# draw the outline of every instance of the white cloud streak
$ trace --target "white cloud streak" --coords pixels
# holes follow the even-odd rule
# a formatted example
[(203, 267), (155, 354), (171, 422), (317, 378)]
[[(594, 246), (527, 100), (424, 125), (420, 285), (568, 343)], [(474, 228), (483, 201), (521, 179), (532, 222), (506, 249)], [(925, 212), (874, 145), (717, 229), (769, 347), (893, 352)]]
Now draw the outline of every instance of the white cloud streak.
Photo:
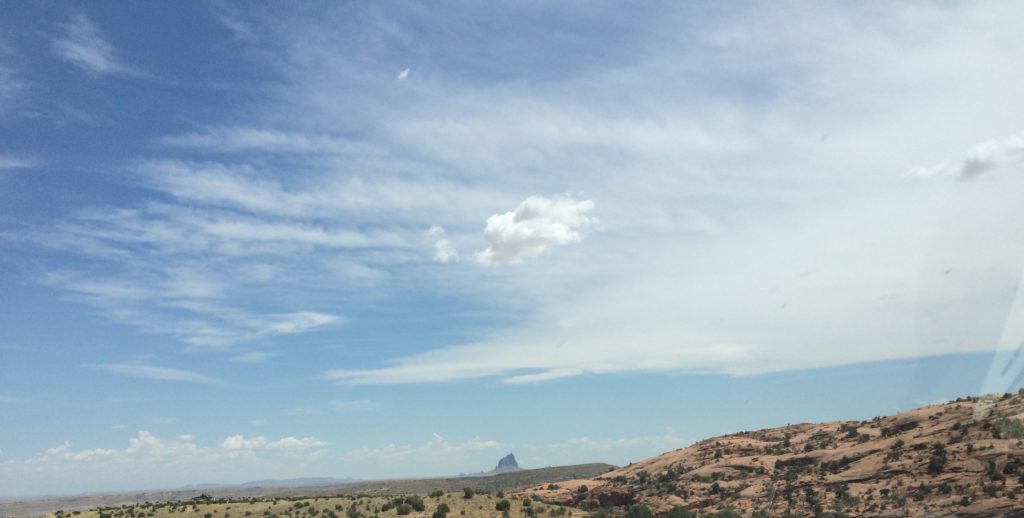
[(1002, 139), (994, 139), (979, 143), (972, 147), (962, 161), (954, 163), (944, 162), (930, 166), (915, 166), (908, 173), (909, 177), (926, 178), (938, 176), (950, 176), (963, 180), (969, 180), (983, 176), (1001, 167), (1008, 166), (1019, 166), (1024, 165), (1024, 130)]
[(213, 384), (224, 384), (222, 380), (186, 370), (174, 368), (130, 363), (117, 363), (113, 364), (107, 364), (91, 365), (92, 368), (123, 376), (142, 379), (165, 381), (174, 381)]
[(363, 411), (376, 409), (379, 405), (375, 402), (370, 400), (363, 399), (359, 400), (336, 400), (331, 402), (331, 407), (337, 411)]
[(115, 50), (101, 30), (87, 17), (82, 13), (73, 14), (69, 21), (61, 25), (62, 34), (52, 42), (52, 49), (57, 56), (86, 71), (97, 75), (118, 74), (125, 74), (134, 75), (139, 74), (136, 70), (122, 63), (117, 56)]

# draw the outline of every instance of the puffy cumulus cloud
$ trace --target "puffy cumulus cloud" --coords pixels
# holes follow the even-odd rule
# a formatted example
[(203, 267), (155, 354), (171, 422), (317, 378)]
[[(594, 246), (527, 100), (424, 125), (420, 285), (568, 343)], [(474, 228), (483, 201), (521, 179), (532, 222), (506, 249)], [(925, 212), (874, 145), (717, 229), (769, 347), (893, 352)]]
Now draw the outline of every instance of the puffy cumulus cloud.
[(446, 235), (444, 228), (433, 224), (425, 233), (427, 237), (433, 241), (434, 255), (434, 259), (439, 262), (444, 263), (454, 262), (459, 260), (459, 252), (453, 245)]
[(289, 436), (266, 444), (266, 448), (271, 450), (294, 451), (298, 451), (324, 447), (328, 445), (328, 442), (312, 437), (297, 438)]
[(970, 149), (964, 159), (958, 162), (944, 162), (929, 166), (914, 166), (907, 174), (912, 177), (925, 178), (940, 176), (950, 176), (964, 180), (968, 180), (979, 177), (1004, 166), (1024, 164), (1024, 130), (1003, 139), (994, 139), (978, 143)]
[(69, 440), (47, 449), (43, 453), (20, 462), (38, 464), (61, 462), (78, 462), (106, 460), (151, 462), (160, 461), (184, 462), (227, 458), (242, 453), (252, 453), (260, 451), (300, 451), (326, 447), (329, 443), (315, 437), (297, 438), (289, 435), (273, 441), (262, 436), (248, 437), (239, 434), (227, 437), (215, 446), (203, 446), (195, 442), (195, 437), (190, 434), (180, 434), (171, 439), (162, 439), (147, 431), (139, 431), (136, 436), (129, 439), (127, 447), (120, 449), (109, 449), (101, 448), (74, 450)]
[[(0, 482), (4, 488), (13, 491), (47, 483), (72, 491), (82, 490), (91, 491), (129, 487), (157, 487), (162, 484), (187, 484), (203, 477), (235, 477), (242, 472), (262, 477), (279, 476), (299, 476), (326, 453), (327, 442), (317, 438), (288, 436), (273, 441), (262, 436), (252, 437), (233, 435), (214, 445), (202, 445), (189, 433), (166, 438), (157, 436), (147, 431), (139, 431), (124, 447), (75, 449), (70, 441), (65, 441), (32, 457), (24, 459), (8, 459), (0, 462)], [(172, 479), (163, 478), (173, 472)]]
[(346, 459), (359, 461), (364, 460), (382, 460), (386, 461), (409, 460), (415, 461), (429, 459), (458, 457), (462, 455), (485, 450), (489, 450), (503, 446), (500, 442), (492, 440), (484, 440), (477, 437), (458, 443), (452, 443), (439, 434), (433, 432), (428, 442), (418, 446), (409, 444), (399, 445), (392, 443), (382, 447), (374, 448), (367, 447), (350, 450), (344, 455)]
[(527, 258), (540, 255), (553, 246), (581, 242), (587, 231), (599, 222), (596, 217), (589, 215), (595, 205), (592, 200), (580, 200), (567, 195), (548, 198), (541, 196), (531, 196), (519, 204), (514, 210), (488, 217), (483, 234), (491, 246), (476, 254), (477, 261), (485, 265), (518, 263)]
[(247, 439), (242, 435), (235, 435), (228, 437), (221, 442), (220, 447), (226, 451), (235, 451), (250, 450), (263, 447), (268, 444), (267, 439), (261, 436), (258, 436)]

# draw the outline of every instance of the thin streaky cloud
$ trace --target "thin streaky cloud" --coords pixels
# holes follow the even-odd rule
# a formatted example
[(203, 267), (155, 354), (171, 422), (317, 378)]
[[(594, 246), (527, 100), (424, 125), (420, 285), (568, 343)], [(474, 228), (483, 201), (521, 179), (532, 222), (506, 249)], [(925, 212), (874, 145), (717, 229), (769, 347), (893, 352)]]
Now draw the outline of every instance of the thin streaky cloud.
[(225, 384), (222, 380), (190, 371), (174, 368), (140, 364), (121, 363), (90, 365), (89, 367), (114, 374), (133, 378), (166, 381), (215, 384)]
[(81, 13), (73, 14), (69, 21), (61, 25), (62, 34), (52, 42), (52, 49), (58, 57), (92, 74), (103, 75), (117, 74), (124, 75), (140, 75), (137, 70), (124, 64), (120, 61), (114, 48), (100, 28), (86, 16)]

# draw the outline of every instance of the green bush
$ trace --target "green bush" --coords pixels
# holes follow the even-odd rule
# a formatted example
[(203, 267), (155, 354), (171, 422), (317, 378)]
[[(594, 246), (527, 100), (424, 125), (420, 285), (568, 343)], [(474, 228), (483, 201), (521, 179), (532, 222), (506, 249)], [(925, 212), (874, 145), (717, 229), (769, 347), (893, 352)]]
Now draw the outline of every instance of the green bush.
[(495, 505), (495, 509), (499, 511), (506, 511), (510, 509), (511, 505), (509, 501), (505, 499), (502, 499), (497, 501)]
[(685, 508), (676, 506), (678, 507), (673, 507), (669, 513), (668, 518), (696, 518), (696, 515), (692, 512)]
[(642, 504), (630, 505), (625, 514), (623, 518), (655, 518), (653, 514), (648, 507)]
[(413, 495), (405, 498), (405, 502), (412, 507), (415, 511), (419, 512), (423, 512), (425, 509), (425, 504), (421, 497), (417, 495)]
[(395, 508), (398, 515), (402, 516), (410, 514), (413, 510), (412, 506), (406, 503), (402, 503)]
[(474, 489), (473, 488), (465, 487), (467, 488), (463, 488), (464, 494), (464, 498), (467, 499), (472, 499), (475, 493)]

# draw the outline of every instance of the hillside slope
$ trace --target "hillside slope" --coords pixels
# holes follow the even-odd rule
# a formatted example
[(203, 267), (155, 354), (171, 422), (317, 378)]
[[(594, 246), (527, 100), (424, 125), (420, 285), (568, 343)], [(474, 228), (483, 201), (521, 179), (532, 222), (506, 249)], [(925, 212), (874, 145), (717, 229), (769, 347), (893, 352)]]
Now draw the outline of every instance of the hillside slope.
[(112, 507), (143, 502), (189, 501), (204, 493), (216, 498), (287, 498), (344, 495), (361, 495), (384, 496), (406, 494), (426, 494), (433, 491), (458, 492), (466, 487), (495, 492), (536, 484), (592, 477), (617, 468), (607, 463), (586, 464), (515, 470), (503, 473), (471, 477), (450, 477), (342, 482), (338, 484), (317, 483), (305, 486), (251, 483), (239, 486), (199, 486), (187, 489), (77, 495), (0, 500), (0, 517), (20, 517), (44, 514), (59, 510), (77, 510), (101, 507)]
[(705, 513), (732, 508), (747, 516), (818, 516), (836, 513), (852, 516), (1024, 516), (1024, 423), (1024, 390), (1020, 393), (964, 399), (870, 420), (795, 425), (752, 432), (743, 432), (705, 440), (686, 448), (663, 454), (590, 479), (566, 482), (553, 486), (533, 486), (520, 494), (586, 508), (644, 504), (657, 514), (666, 515), (675, 507)]

